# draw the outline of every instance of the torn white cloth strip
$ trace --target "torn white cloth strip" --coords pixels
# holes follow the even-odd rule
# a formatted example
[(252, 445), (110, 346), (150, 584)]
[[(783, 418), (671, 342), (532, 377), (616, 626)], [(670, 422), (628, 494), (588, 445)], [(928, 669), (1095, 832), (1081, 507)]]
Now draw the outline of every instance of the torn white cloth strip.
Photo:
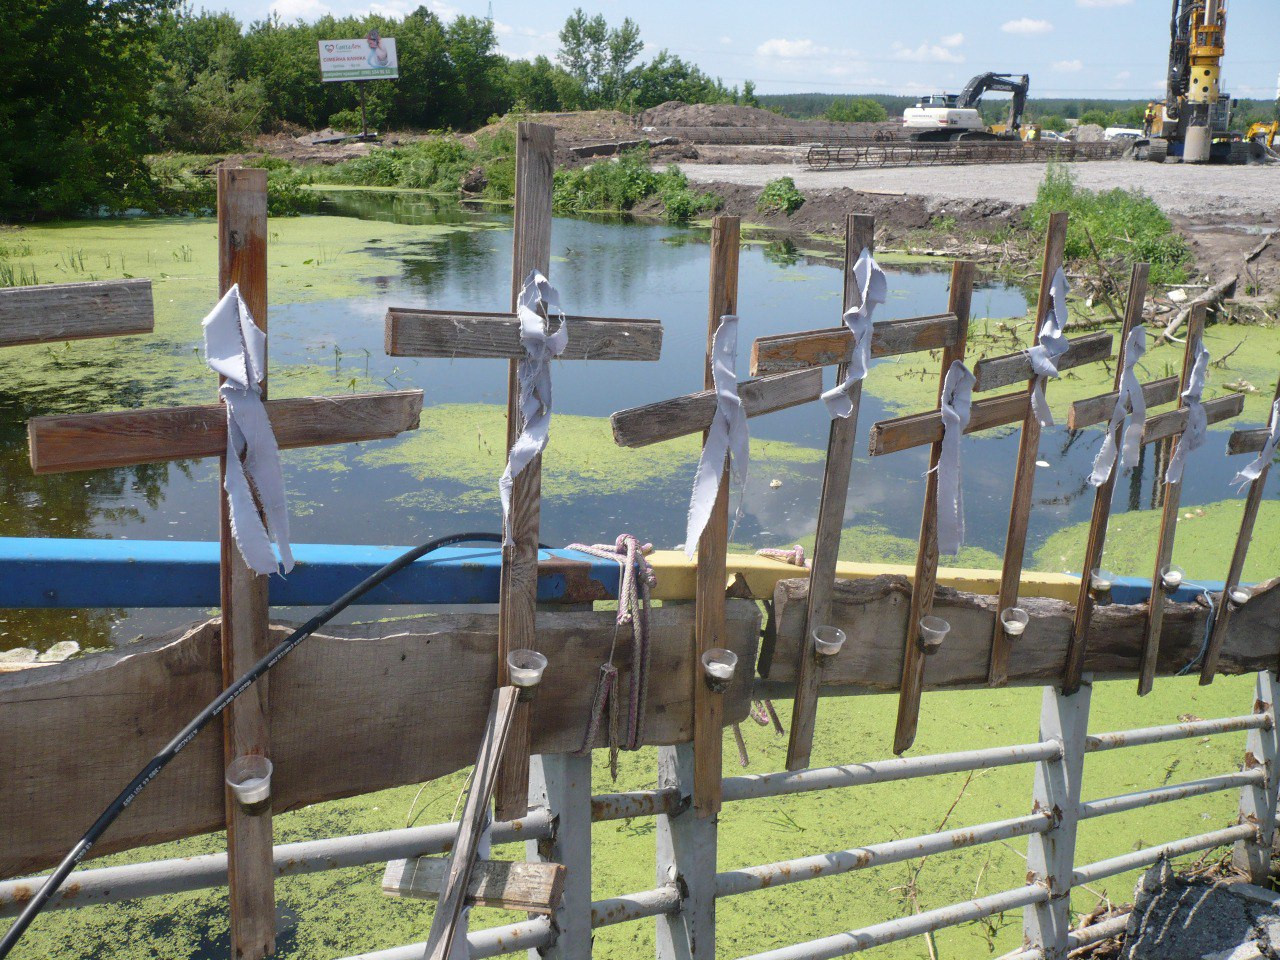
[(943, 437), (937, 471), (937, 541), (939, 554), (952, 555), (957, 554), (963, 545), (965, 529), (961, 475), (961, 443), (963, 434), (969, 423), (973, 388), (976, 378), (961, 360), (954, 360), (944, 379), (940, 410), (943, 423)]
[(853, 335), (854, 345), (844, 381), (821, 395), (832, 418), (848, 418), (854, 412), (850, 394), (854, 384), (865, 378), (870, 364), (871, 335), (874, 309), (887, 300), (887, 278), (874, 259), (869, 249), (864, 247), (854, 267), (855, 280), (860, 294), (860, 303), (844, 312), (843, 321)]
[[(231, 532), (247, 565), (257, 574), (289, 573), (294, 565), (289, 543), (289, 521), (278, 447), (262, 400), (261, 383), (265, 375), (266, 334), (256, 325), (236, 285), (232, 286), (202, 323), (207, 364), (226, 379), (219, 390), (227, 408), (227, 444), (224, 488), (228, 496)], [(272, 547), (272, 539), (279, 550), (279, 559)]]
[(1272, 462), (1277, 447), (1280, 443), (1280, 398), (1273, 402), (1269, 424), (1269, 433), (1257, 457), (1237, 473), (1231, 482), (1238, 485), (1237, 493), (1246, 485), (1257, 480)]
[(1120, 469), (1127, 469), (1137, 462), (1146, 413), (1145, 398), (1134, 368), (1146, 351), (1146, 334), (1144, 326), (1138, 325), (1131, 330), (1124, 346), (1124, 361), (1120, 381), (1119, 394), (1108, 425), (1102, 446), (1095, 459), (1089, 482), (1096, 487), (1103, 485), (1111, 476), (1117, 457), (1116, 433), (1129, 415), (1129, 421), (1123, 432)]
[(1197, 341), (1195, 358), (1187, 387), (1181, 394), (1183, 404), (1187, 409), (1187, 424), (1178, 441), (1165, 474), (1165, 483), (1180, 483), (1187, 457), (1202, 445), (1207, 435), (1207, 415), (1201, 402), (1210, 356), (1201, 336)]
[(717, 407), (703, 447), (695, 478), (688, 514), (685, 547), (687, 556), (692, 560), (700, 537), (709, 519), (715, 503), (727, 455), (730, 460), (730, 479), (731, 495), (736, 491), (740, 503), (746, 480), (749, 460), (749, 438), (747, 417), (738, 393), (736, 370), (738, 335), (738, 316), (726, 315), (721, 318), (713, 337), (712, 368)]
[[(504, 542), (511, 543), (510, 513), (513, 481), (532, 460), (543, 452), (547, 444), (552, 413), (552, 388), (550, 361), (564, 351), (568, 341), (567, 321), (560, 305), (558, 292), (538, 270), (532, 270), (526, 279), (517, 300), (517, 312), (525, 358), (519, 361), (517, 370), (518, 404), (522, 425), (521, 431), (510, 449), (507, 465), (499, 483), (504, 519)], [(560, 321), (555, 333), (549, 332), (549, 319), (554, 314)]]
[(1042, 426), (1052, 426), (1054, 422), (1045, 395), (1045, 385), (1050, 377), (1055, 378), (1059, 376), (1055, 361), (1069, 349), (1070, 343), (1063, 332), (1067, 322), (1067, 283), (1063, 269), (1059, 267), (1052, 280), (1049, 293), (1050, 303), (1037, 338), (1037, 345), (1024, 351), (1032, 365), (1035, 376), (1031, 400), (1033, 411)]
[[(454, 939), (449, 952), (449, 960), (470, 960), (470, 949), (468, 940), (470, 907), (465, 907), (461, 912), (459, 922), (456, 927)], [(486, 860), (491, 857), (492, 818), (485, 812), (485, 823), (476, 850), (475, 860)]]

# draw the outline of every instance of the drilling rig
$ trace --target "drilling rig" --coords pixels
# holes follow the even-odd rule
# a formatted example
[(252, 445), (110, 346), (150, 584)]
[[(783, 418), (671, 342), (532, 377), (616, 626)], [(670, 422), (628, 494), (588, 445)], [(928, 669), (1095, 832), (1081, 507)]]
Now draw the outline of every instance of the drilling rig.
[[(1233, 101), (1219, 86), (1226, 25), (1226, 0), (1173, 0), (1166, 97), (1163, 102), (1149, 104), (1144, 124), (1147, 141), (1139, 144), (1150, 160), (1163, 161), (1166, 155), (1177, 157), (1188, 163), (1243, 162), (1248, 159), (1247, 144), (1228, 132)], [(1234, 147), (1232, 143), (1242, 143), (1243, 149)]]

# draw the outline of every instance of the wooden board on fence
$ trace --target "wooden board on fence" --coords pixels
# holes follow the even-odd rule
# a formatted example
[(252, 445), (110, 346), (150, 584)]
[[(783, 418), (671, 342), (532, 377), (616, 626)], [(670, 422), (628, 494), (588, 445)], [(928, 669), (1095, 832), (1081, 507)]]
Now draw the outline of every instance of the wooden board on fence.
[[(543, 914), (553, 913), (563, 894), (565, 868), (561, 863), (479, 860), (474, 864), (465, 901), (470, 906), (481, 906)], [(382, 882), (382, 892), (393, 897), (434, 900), (439, 898), (448, 863), (444, 857), (424, 857), (398, 860), (388, 863)]]
[[(272, 670), (270, 708), (275, 812), (443, 776), (474, 763), (493, 690), (496, 620), (494, 614), (453, 614), (330, 630), (309, 639)], [(21, 823), (22, 830), (4, 832), (0, 878), (26, 874), (55, 863), (136, 771), (223, 687), (217, 623), (37, 670), (0, 674), (0, 708), (5, 734), (0, 743), (0, 823)], [(580, 747), (601, 660), (615, 631), (613, 612), (541, 612), (537, 645), (550, 662), (531, 709), (532, 748), (541, 753), (562, 753)], [(221, 829), (224, 825), (222, 743), (215, 731), (198, 737), (125, 813), (94, 851), (96, 855)], [(649, 745), (686, 742), (692, 737), (692, 685), (702, 672), (693, 665), (694, 611), (691, 605), (666, 605), (651, 611), (652, 663), (645, 741)], [(721, 643), (753, 664), (761, 615), (753, 601), (729, 600)], [(725, 724), (744, 720), (749, 709), (749, 670), (740, 670), (722, 699)], [(628, 682), (630, 645), (621, 644), (615, 662)], [(272, 642), (283, 640), (284, 628), (275, 627)], [(57, 805), (37, 801), (58, 795)]]
[[(898, 689), (910, 595), (909, 581), (905, 577), (887, 576), (865, 580), (837, 582), (831, 622), (849, 637), (839, 656), (822, 672), (822, 686), (849, 688), (840, 692), (881, 693)], [(953, 625), (945, 644), (930, 660), (925, 689), (979, 688), (986, 686), (990, 638), (997, 612), (997, 598), (964, 593), (938, 586), (933, 611)], [(1075, 607), (1071, 601), (1023, 597), (1020, 602), (1032, 617), (1025, 634), (1009, 649), (1009, 685), (1043, 685), (1060, 679)], [(1279, 578), (1260, 587), (1256, 596), (1235, 613), (1221, 654), (1219, 673), (1235, 675), (1273, 668), (1280, 649), (1280, 638), (1273, 626), (1280, 618), (1280, 582)], [(1085, 671), (1097, 680), (1126, 679), (1138, 677), (1146, 612), (1146, 605), (1098, 605), (1090, 625)], [(776, 651), (769, 683), (780, 687), (763, 691), (783, 696), (795, 680), (795, 658), (800, 647), (807, 600), (807, 580), (793, 579), (779, 582), (774, 597), (777, 628)], [(1158, 673), (1172, 676), (1199, 653), (1209, 610), (1203, 603), (1170, 603), (1166, 613)]]
[[(393, 308), (388, 310), (385, 323), (385, 350), (388, 355), (431, 358), (499, 358), (521, 361), (526, 355), (515, 315), (456, 311), (441, 311)], [(568, 342), (560, 360), (612, 360), (655, 361), (659, 359), (663, 334), (662, 322), (654, 319), (623, 319), (568, 316), (566, 320), (569, 332)], [(559, 322), (553, 317), (552, 326)]]
[(119, 280), (16, 287), (0, 290), (0, 346), (4, 347), (92, 338), (148, 333), (154, 328), (151, 280), (146, 279)]
[[(752, 345), (751, 370), (753, 376), (828, 365), (847, 364), (852, 360), (853, 335), (846, 327), (790, 333), (757, 338)], [(957, 339), (960, 321), (951, 313), (930, 316), (878, 322), (872, 328), (871, 357), (879, 358), (951, 346)]]

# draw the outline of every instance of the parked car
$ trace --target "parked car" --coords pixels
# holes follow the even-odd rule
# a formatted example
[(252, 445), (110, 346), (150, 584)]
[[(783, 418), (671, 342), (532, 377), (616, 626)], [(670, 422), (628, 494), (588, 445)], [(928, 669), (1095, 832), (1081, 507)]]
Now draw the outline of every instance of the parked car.
[(1104, 130), (1104, 136), (1107, 141), (1122, 140), (1135, 140), (1143, 138), (1143, 131), (1133, 128), (1113, 127), (1109, 127)]

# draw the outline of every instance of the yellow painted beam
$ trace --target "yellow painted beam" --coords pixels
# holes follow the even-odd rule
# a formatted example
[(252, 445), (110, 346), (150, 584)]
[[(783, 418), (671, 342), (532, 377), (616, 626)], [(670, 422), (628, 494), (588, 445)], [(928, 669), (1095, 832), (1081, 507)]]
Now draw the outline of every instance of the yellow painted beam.
[[(768, 557), (729, 553), (727, 567), (730, 584), (740, 575), (745, 581), (753, 596), (762, 599), (771, 598), (778, 580), (808, 576), (806, 570)], [(692, 600), (695, 592), (696, 566), (682, 551), (655, 551), (647, 557), (657, 576), (657, 585), (653, 595), (656, 600)], [(1080, 579), (1075, 575), (1023, 571), (1020, 596), (1050, 598), (1075, 601)], [(997, 595), (1000, 587), (1000, 571), (941, 567), (936, 581), (941, 585), (976, 594)], [(911, 580), (914, 575), (914, 565), (842, 562), (837, 565), (837, 577), (844, 579), (863, 579), (890, 574), (899, 575)]]

